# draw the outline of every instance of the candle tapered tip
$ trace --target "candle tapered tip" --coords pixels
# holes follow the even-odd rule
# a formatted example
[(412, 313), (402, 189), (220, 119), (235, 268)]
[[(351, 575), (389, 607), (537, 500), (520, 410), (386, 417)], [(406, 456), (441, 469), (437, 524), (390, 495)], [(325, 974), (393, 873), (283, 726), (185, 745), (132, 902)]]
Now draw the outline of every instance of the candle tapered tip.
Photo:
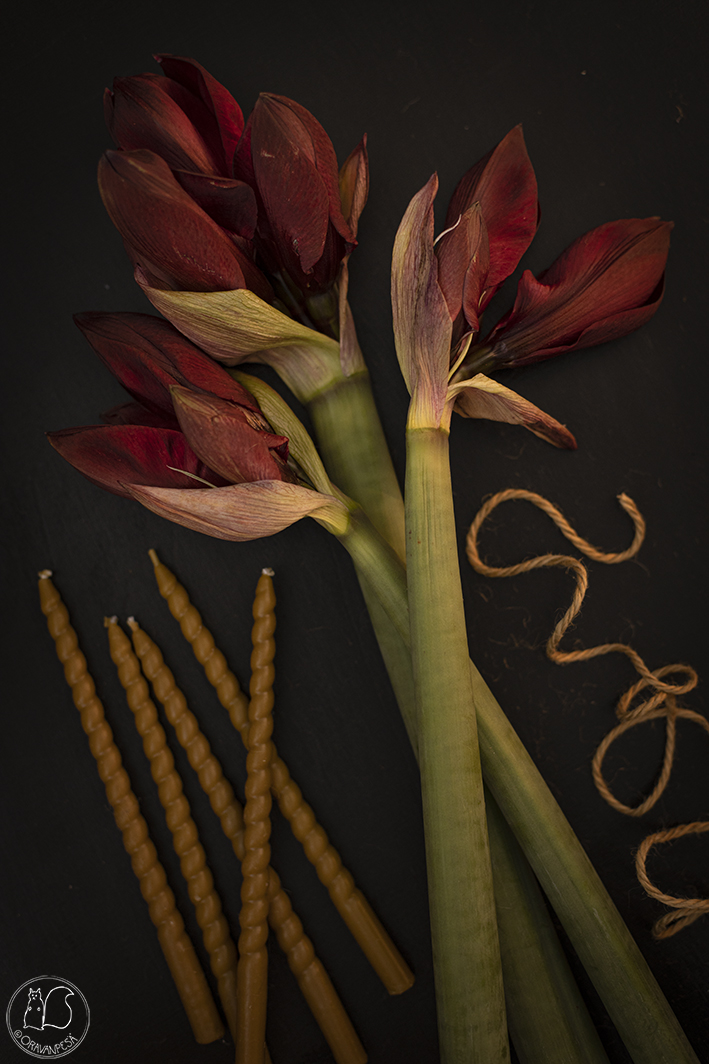
[(52, 570), (48, 569), (44, 569), (40, 571), (39, 570), (38, 575), (39, 579), (44, 580), (49, 579), (53, 575)]
[(148, 552), (150, 558), (154, 567), (156, 567), (160, 564), (158, 556), (155, 550), (151, 548)]
[(267, 567), (262, 569), (262, 575), (268, 576), (269, 577), (273, 577), (275, 574), (274, 570), (271, 568)]
[(113, 625), (117, 624), (118, 620), (117, 615), (114, 615), (110, 617), (104, 617), (104, 626), (107, 628)]
[(139, 625), (135, 618), (132, 616), (127, 618), (127, 623), (130, 629), (134, 632), (139, 629)]

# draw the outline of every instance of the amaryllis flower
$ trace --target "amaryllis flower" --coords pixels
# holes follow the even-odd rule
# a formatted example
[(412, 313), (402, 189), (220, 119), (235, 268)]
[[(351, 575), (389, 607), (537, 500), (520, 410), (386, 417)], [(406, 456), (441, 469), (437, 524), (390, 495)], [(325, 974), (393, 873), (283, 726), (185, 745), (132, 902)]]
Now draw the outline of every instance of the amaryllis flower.
[(109, 215), (122, 236), (133, 260), (156, 281), (171, 288), (195, 291), (212, 291), (248, 288), (267, 301), (273, 296), (271, 288), (248, 254), (216, 223), (178, 183), (166, 162), (146, 148), (133, 151), (108, 151), (101, 159), (98, 172), (100, 193)]
[[(168, 55), (156, 56), (165, 76), (146, 74), (116, 79), (104, 99), (107, 125), (118, 147), (128, 153), (146, 149), (162, 159), (181, 188), (246, 254), (257, 253), (259, 263), (271, 275), (281, 303), (300, 320), (337, 336), (342, 315), (342, 266), (355, 244), (357, 220), (367, 196), (367, 160), (364, 139), (338, 173), (335, 151), (323, 128), (307, 110), (286, 97), (262, 94), (245, 128), (240, 108), (228, 91), (194, 60)], [(133, 212), (141, 229), (149, 226), (145, 201), (135, 202)], [(208, 243), (197, 247), (197, 274), (202, 264), (210, 271)], [(185, 283), (171, 286), (205, 291)], [(258, 285), (251, 288), (262, 296)]]
[(247, 390), (166, 322), (139, 314), (92, 314), (79, 316), (78, 323), (98, 354), (137, 401), (109, 412), (109, 423), (47, 433), (53, 447), (92, 482), (116, 494), (135, 499), (153, 511), (186, 526), (225, 539), (249, 539), (269, 535), (310, 514), (332, 511), (341, 524), (347, 512), (343, 502), (298, 482), (298, 475), (288, 462), (288, 438), (272, 432), (255, 399)]
[[(92, 481), (127, 497), (135, 484), (190, 488), (264, 479), (293, 480), (293, 474), (288, 467), (288, 439), (272, 433), (255, 400), (239, 383), (178, 333), (169, 323), (141, 314), (94, 314), (77, 315), (77, 323), (105, 364), (137, 402), (110, 411), (109, 425), (65, 430), (48, 435), (53, 446)], [(228, 440), (220, 433), (220, 444), (225, 456), (221, 463), (211, 463), (214, 410), (215, 403), (221, 417), (229, 420)], [(190, 402), (200, 404), (206, 415), (185, 425), (180, 411)]]
[(256, 197), (248, 185), (232, 176), (233, 156), (244, 126), (241, 109), (228, 91), (194, 60), (173, 56), (156, 56), (166, 76), (149, 73), (114, 80), (113, 90), (105, 90), (104, 103), (107, 126), (117, 146), (124, 151), (146, 149), (157, 155), (170, 167), (177, 182), (218, 225), (244, 241), (251, 241), (256, 224)]
[(480, 341), (480, 316), (493, 295), (516, 265), (535, 232), (538, 218), (535, 184), (518, 126), (461, 180), (452, 199), (443, 234), (434, 242), (432, 205), (437, 185), (435, 175), (411, 203), (397, 235), (392, 274), (392, 290), (397, 351), (411, 394), (420, 396), (420, 410), (414, 403), (412, 413), (439, 424), (449, 415), (452, 401), (461, 415), (517, 422), (560, 446), (576, 446), (568, 430), (483, 373), (546, 359), (567, 351), (615, 339), (640, 326), (653, 315), (662, 298), (671, 224), (657, 218), (622, 220), (604, 225), (579, 238), (538, 280), (527, 270), (520, 280), (514, 308)]
[(621, 220), (605, 224), (585, 234), (568, 247), (551, 267), (536, 278), (527, 270), (521, 278), (513, 308), (469, 354), (461, 367), (462, 374), (474, 367), (488, 371), (541, 361), (565, 352), (598, 344), (618, 338), (638, 328), (652, 317), (661, 302), (664, 289), (664, 274), (672, 225), (657, 218)]
[[(525, 150), (519, 133), (503, 142), (506, 150), (492, 152), (472, 183), (473, 191), (484, 177), (486, 202), (495, 207), (506, 199), (512, 220), (510, 238), (508, 242), (501, 217), (493, 210), (493, 239), (491, 243), (481, 200), (468, 205), (461, 195), (457, 200), (464, 213), (434, 242), (433, 204), (438, 186), (436, 174), (412, 200), (397, 233), (392, 261), (392, 302), (397, 355), (412, 398), (409, 415), (409, 427), (447, 427), (454, 403), (461, 404), (469, 389), (471, 402), (461, 411), (469, 416), (520, 424), (557, 446), (575, 448), (575, 440), (564, 426), (517, 394), (480, 373), (450, 382), (470, 343), (478, 333), (480, 308), (485, 304), (488, 288), (495, 289), (501, 282), (501, 271), (514, 266), (535, 232), (537, 220), (536, 186), (528, 175), (525, 181), (510, 180), (510, 171), (520, 172), (519, 151)], [(486, 168), (495, 157), (503, 163), (486, 174)], [(526, 226), (520, 226), (519, 217), (527, 217)], [(514, 143), (516, 152), (506, 151)]]

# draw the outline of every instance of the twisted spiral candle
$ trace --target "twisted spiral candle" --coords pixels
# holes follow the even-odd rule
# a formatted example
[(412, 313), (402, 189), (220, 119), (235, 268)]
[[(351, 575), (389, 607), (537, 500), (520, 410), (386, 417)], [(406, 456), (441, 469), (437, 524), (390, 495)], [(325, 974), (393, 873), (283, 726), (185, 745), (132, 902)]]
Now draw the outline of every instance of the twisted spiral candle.
[[(413, 975), (341, 860), (289, 772), (287, 767), (274, 748), (271, 763), (271, 788), (282, 812), (286, 817), (345, 923), (390, 994), (402, 993), (413, 984)], [(159, 590), (187, 640), (235, 727), (248, 747), (248, 702), (223, 654), (215, 645), (212, 635), (203, 625), (201, 615), (191, 603), (187, 591), (159, 559), (155, 550), (149, 552)]]
[(268, 933), (268, 870), (270, 862), (271, 763), (272, 755), (274, 657), (275, 601), (271, 570), (263, 570), (258, 582), (253, 608), (252, 644), (247, 767), (244, 840), (245, 854), (242, 863), (243, 880), (241, 894), (239, 957), (237, 980), (237, 1001), (239, 1017), (236, 1064), (262, 1064), (266, 1022), (268, 958), (266, 944)]
[(236, 951), (206, 859), (182, 784), (166, 740), (165, 732), (158, 720), (156, 707), (150, 698), (147, 685), (129, 640), (114, 617), (105, 620), (108, 631), (110, 652), (115, 664), (147, 756), (151, 764), (151, 770), (172, 836), (174, 848), (180, 859), (181, 868), (210, 959), (211, 968), (217, 980), (219, 996), (232, 1036), (236, 1039)]
[[(140, 661), (144, 676), (150, 681), (155, 696), (160, 702), (205, 791), (237, 858), (241, 862), (245, 856), (243, 816), (241, 807), (194, 714), (189, 710), (184, 695), (176, 685), (174, 677), (157, 645), (133, 618), (129, 618), (134, 650)], [(330, 1047), (337, 1064), (365, 1064), (366, 1053), (332, 984), (284, 890), (275, 869), (268, 867), (269, 922), (296, 978), (309, 1007)]]
[(40, 603), (61, 662), (94, 757), (127, 852), (158, 935), (158, 939), (196, 1040), (204, 1045), (223, 1037), (224, 1029), (208, 985), (170, 888), (134, 793), (100, 701), (66, 608), (53, 582), (49, 569), (39, 573)]

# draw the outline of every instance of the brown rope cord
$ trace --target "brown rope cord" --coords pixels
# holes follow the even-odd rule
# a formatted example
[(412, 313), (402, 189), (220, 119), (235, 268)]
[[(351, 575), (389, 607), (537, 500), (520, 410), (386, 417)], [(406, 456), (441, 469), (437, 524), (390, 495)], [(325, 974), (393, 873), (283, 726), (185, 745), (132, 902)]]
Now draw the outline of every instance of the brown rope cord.
[[(633, 522), (634, 536), (629, 548), (619, 552), (603, 552), (578, 535), (557, 507), (536, 493), (522, 489), (508, 489), (487, 498), (471, 525), (466, 540), (467, 557), (476, 571), (488, 577), (507, 577), (542, 568), (561, 567), (575, 574), (575, 588), (571, 604), (555, 627), (546, 644), (547, 657), (558, 664), (587, 660), (612, 652), (623, 653), (631, 662), (641, 678), (619, 699), (616, 711), (619, 722), (600, 743), (592, 762), (592, 772), (595, 785), (606, 802), (618, 811), (631, 816), (641, 816), (654, 806), (666, 787), (671, 774), (676, 744), (676, 720), (681, 717), (692, 720), (709, 731), (709, 723), (704, 716), (677, 705), (676, 696), (692, 690), (698, 683), (697, 673), (691, 666), (680, 664), (670, 665), (651, 671), (633, 648), (621, 642), (607, 643), (575, 651), (561, 651), (558, 644), (579, 613), (588, 585), (586, 566), (576, 557), (558, 554), (544, 554), (510, 566), (490, 566), (480, 558), (477, 539), (482, 524), (497, 506), (506, 501), (521, 500), (529, 501), (548, 515), (567, 539), (584, 555), (605, 564), (617, 564), (636, 556), (645, 536), (646, 524), (633, 500), (623, 493), (617, 500)], [(602, 763), (609, 748), (616, 739), (638, 724), (661, 718), (666, 718), (666, 737), (662, 768), (651, 794), (637, 806), (631, 807), (621, 802), (613, 795), (602, 774)], [(668, 937), (709, 909), (709, 900), (693, 899), (670, 899), (668, 894), (660, 897), (682, 911), (670, 914), (658, 921), (653, 931), (657, 937)], [(638, 877), (648, 893), (655, 898), (661, 895), (650, 882), (644, 870), (646, 854), (653, 844), (679, 836), (661, 832), (646, 839), (638, 852)], [(667, 831), (681, 834), (709, 830), (709, 822), (697, 822)], [(648, 686), (655, 690), (651, 697), (634, 709), (629, 709), (635, 697)], [(686, 676), (684, 683), (668, 683), (663, 678), (674, 673)]]
[(689, 834), (699, 834), (709, 831), (709, 822), (698, 821), (663, 830), (650, 835), (643, 841), (636, 854), (636, 873), (641, 884), (649, 895), (676, 910), (666, 914), (656, 922), (653, 928), (654, 937), (661, 939), (669, 937), (690, 924), (704, 914), (709, 912), (709, 899), (693, 898), (679, 898), (666, 894), (655, 887), (648, 877), (646, 870), (646, 861), (650, 850), (653, 846), (674, 840)]

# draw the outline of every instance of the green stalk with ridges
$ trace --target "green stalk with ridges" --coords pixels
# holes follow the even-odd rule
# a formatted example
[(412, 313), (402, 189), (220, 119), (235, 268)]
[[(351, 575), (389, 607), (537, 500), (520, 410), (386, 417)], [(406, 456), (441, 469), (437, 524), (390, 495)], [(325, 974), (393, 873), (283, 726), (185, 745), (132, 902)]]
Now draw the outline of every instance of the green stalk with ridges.
[(444, 1064), (493, 1064), (509, 1060), (503, 985), (484, 802), (451, 493), (447, 432), (437, 429), (409, 429), (407, 435), (406, 513), (407, 561), (412, 657), (416, 687), (418, 747), (422, 789), (431, 925), (441, 1058)]
[(357, 493), (352, 496), (364, 509), (375, 527), (394, 548), (401, 558), (405, 558), (404, 521), (404, 506), (398, 480), (390, 458), (385, 438), (376, 409), (368, 373), (360, 372), (335, 382), (308, 402), (307, 407), (318, 440), (322, 448), (328, 473), (333, 483), (349, 494), (348, 484), (352, 481), (355, 468)]
[[(485, 780), (561, 922), (635, 1064), (699, 1064), (695, 1054), (632, 936), (546, 783), (473, 662), (468, 660), (477, 718), (481, 762)], [(339, 537), (377, 594), (396, 631), (405, 639), (406, 623), (406, 572), (392, 564), (393, 553), (360, 517), (355, 530)], [(448, 462), (439, 471), (450, 494)], [(419, 752), (422, 740), (421, 719), (418, 724)], [(430, 535), (434, 527), (429, 524), (420, 530)], [(441, 688), (431, 696), (442, 702)]]

